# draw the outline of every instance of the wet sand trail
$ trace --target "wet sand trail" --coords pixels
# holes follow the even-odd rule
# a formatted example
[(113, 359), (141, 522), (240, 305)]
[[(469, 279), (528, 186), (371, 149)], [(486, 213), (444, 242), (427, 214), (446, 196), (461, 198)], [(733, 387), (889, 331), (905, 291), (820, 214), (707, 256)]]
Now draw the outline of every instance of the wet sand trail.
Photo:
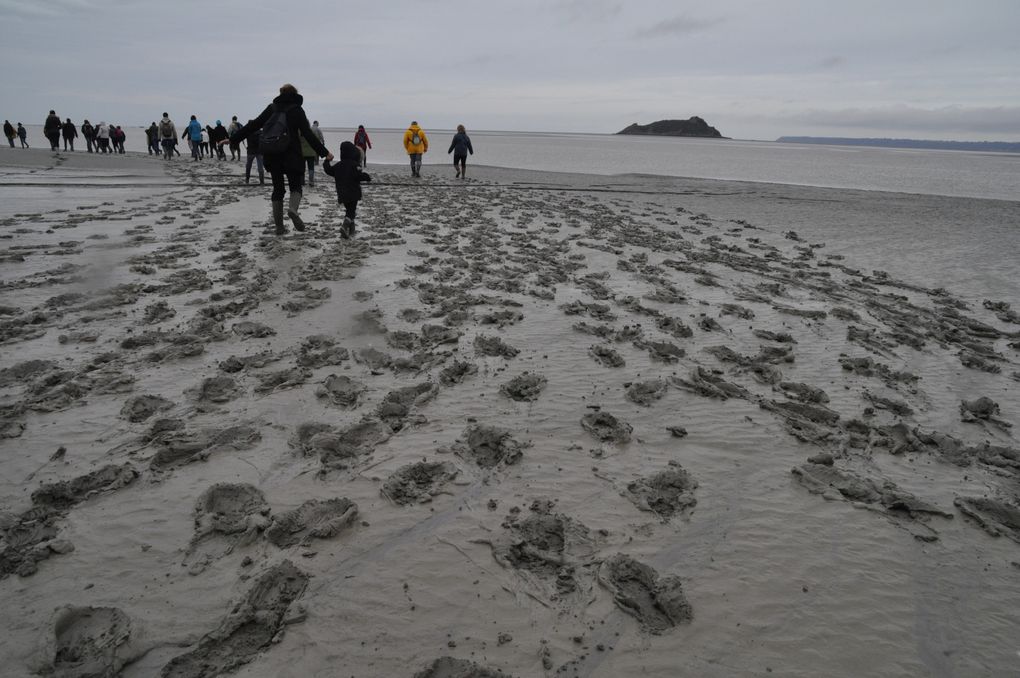
[(399, 166), (372, 167), (355, 239), (344, 242), (332, 184), (307, 188), (303, 209), (308, 231), (273, 236), (266, 187), (243, 185), (238, 163), (151, 162), (143, 157), (100, 159), (39, 153), (6, 162), (0, 184), (0, 488), (0, 655), (14, 675), (470, 677), (501, 676), (1005, 676), (1017, 670), (1020, 575), (1020, 448), (1014, 430), (1020, 405), (1020, 317), (1014, 300), (937, 270), (878, 270), (846, 243), (820, 242), (803, 222), (848, 219), (860, 211), (894, 219), (908, 201), (937, 220), (1015, 218), (1017, 203), (901, 196), (699, 180), (547, 174), (477, 167), (467, 183), (432, 165), (413, 183)]

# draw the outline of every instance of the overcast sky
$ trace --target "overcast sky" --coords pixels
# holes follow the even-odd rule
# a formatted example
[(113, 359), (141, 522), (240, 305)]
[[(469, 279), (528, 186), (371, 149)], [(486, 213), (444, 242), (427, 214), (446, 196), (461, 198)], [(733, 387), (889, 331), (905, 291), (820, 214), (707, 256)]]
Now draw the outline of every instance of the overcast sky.
[(306, 111), (327, 126), (405, 127), (413, 117), (425, 127), (450, 129), (460, 122), (475, 130), (614, 132), (631, 123), (700, 115), (728, 137), (770, 140), (782, 135), (1020, 140), (1020, 0), (627, 0), (362, 0), (289, 0), (264, 3), (254, 0), (0, 0), (0, 117), (39, 125), (51, 107), (64, 117), (114, 120), (121, 124), (146, 124), (166, 109), (179, 121), (194, 113), (205, 120), (254, 117), (284, 82), (293, 82), (306, 97)]

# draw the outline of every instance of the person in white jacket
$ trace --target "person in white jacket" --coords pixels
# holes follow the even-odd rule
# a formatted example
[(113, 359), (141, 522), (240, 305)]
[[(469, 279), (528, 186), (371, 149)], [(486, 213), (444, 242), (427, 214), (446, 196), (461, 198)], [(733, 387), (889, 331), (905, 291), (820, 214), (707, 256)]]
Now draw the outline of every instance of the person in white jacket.
[(98, 152), (106, 154), (112, 152), (110, 148), (110, 127), (103, 121), (101, 121), (96, 128), (96, 138), (98, 146)]

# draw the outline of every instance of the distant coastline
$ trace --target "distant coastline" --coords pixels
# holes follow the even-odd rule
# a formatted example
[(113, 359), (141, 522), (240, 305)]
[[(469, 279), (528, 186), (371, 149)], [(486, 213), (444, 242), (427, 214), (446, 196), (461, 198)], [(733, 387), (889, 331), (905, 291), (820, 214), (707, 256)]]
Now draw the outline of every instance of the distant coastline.
[(784, 136), (777, 139), (776, 142), (789, 143), (834, 145), (879, 147), (916, 149), (955, 150), (1012, 153), (1020, 153), (1020, 142), (1003, 142), (999, 141), (977, 142), (908, 139), (880, 138), (851, 138), (829, 137), (791, 136)]

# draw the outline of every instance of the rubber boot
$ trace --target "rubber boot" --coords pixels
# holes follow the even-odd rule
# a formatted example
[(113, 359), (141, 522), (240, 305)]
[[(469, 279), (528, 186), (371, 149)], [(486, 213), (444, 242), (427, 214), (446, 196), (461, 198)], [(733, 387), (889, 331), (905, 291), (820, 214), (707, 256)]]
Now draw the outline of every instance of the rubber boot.
[(284, 235), (287, 231), (284, 225), (283, 218), (283, 201), (272, 201), (272, 213), (277, 235)]
[(340, 235), (342, 239), (346, 240), (350, 238), (350, 230), (351, 221), (349, 217), (345, 217), (340, 229)]
[(305, 226), (298, 213), (298, 209), (302, 198), (302, 193), (293, 191), (291, 191), (289, 197), (288, 215), (292, 222), (296, 231), (305, 231)]

